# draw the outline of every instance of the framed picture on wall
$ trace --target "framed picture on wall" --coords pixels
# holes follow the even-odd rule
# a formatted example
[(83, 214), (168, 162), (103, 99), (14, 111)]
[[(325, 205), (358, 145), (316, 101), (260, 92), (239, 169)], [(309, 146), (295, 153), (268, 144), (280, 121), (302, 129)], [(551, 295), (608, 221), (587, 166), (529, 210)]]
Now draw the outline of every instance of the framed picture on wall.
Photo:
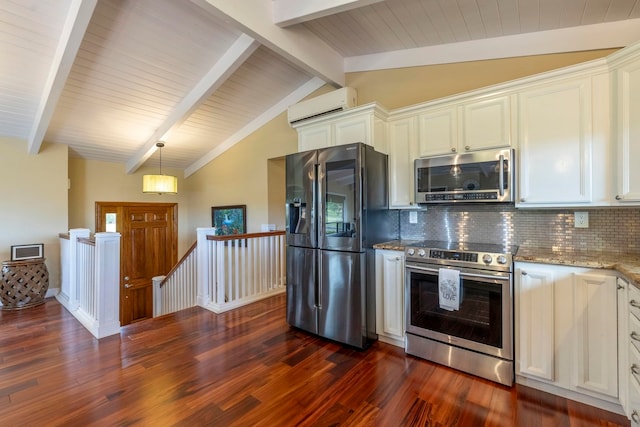
[(246, 205), (233, 205), (231, 206), (222, 206), (212, 207), (212, 226), (216, 228), (216, 235), (223, 235), (246, 234)]

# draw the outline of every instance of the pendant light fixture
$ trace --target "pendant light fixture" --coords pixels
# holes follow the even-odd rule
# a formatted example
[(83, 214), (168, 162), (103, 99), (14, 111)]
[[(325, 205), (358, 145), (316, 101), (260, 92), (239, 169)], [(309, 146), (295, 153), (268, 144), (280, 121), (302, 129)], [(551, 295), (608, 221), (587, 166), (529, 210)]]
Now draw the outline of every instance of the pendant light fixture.
[(160, 174), (156, 175), (143, 175), (143, 193), (152, 193), (163, 194), (168, 193), (173, 194), (177, 194), (177, 177), (168, 175), (162, 175), (162, 158), (161, 151), (164, 146), (164, 142), (157, 142), (156, 145), (160, 152)]

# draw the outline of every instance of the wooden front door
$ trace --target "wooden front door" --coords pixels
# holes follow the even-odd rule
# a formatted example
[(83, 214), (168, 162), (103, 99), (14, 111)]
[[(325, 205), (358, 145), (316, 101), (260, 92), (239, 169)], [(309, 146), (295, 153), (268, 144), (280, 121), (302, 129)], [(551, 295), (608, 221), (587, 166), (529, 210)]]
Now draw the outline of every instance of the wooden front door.
[(96, 202), (96, 230), (107, 231), (107, 222), (115, 222), (115, 231), (121, 232), (121, 271), (120, 294), (120, 321), (122, 325), (153, 317), (153, 300), (152, 277), (162, 275), (166, 275), (177, 261), (177, 204), (149, 203), (128, 203)]

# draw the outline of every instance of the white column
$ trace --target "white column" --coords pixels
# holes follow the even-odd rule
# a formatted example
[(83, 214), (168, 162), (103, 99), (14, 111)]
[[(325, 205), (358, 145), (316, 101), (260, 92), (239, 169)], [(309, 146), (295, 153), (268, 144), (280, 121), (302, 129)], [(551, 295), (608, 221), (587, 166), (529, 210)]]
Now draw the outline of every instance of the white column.
[(207, 235), (215, 235), (216, 228), (212, 227), (197, 228), (197, 246), (196, 250), (197, 254), (197, 290), (196, 303), (200, 306), (205, 307), (210, 303), (212, 299), (209, 291), (211, 282), (215, 276), (214, 266), (210, 249), (212, 246), (207, 239)]
[(77, 264), (78, 240), (80, 238), (90, 238), (90, 230), (85, 228), (69, 229), (69, 244), (68, 263), (69, 283), (68, 293), (66, 296), (67, 305), (66, 306), (69, 311), (76, 311), (79, 305), (78, 296), (78, 277), (77, 273), (79, 268)]
[(166, 276), (162, 275), (160, 276), (155, 276), (152, 278), (153, 296), (153, 317), (156, 317), (162, 314), (163, 310), (163, 302), (160, 285)]
[(120, 300), (120, 233), (114, 232), (102, 232), (95, 234), (95, 240), (96, 244), (95, 251), (96, 260), (95, 265), (95, 276), (97, 303), (97, 330), (94, 334), (97, 338), (101, 338), (120, 333), (120, 322), (119, 318)]

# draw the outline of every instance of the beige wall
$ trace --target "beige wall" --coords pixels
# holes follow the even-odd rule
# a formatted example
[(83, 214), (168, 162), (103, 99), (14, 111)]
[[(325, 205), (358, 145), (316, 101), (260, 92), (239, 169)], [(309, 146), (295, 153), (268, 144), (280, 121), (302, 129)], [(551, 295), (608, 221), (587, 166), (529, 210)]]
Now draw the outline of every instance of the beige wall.
[(60, 288), (60, 255), (58, 234), (67, 231), (67, 178), (68, 148), (64, 145), (44, 143), (38, 155), (29, 155), (27, 151), (27, 141), (9, 138), (0, 138), (0, 180), (2, 187), (0, 218), (0, 260), (10, 260), (10, 246), (22, 244), (44, 243), (44, 252), (50, 277), (49, 284), (50, 289)]
[(147, 174), (153, 174), (158, 172), (157, 168), (151, 167), (143, 167), (131, 175), (126, 173), (124, 164), (72, 158), (69, 161), (69, 177), (70, 181), (69, 202), (69, 228), (87, 228), (95, 233), (95, 201), (131, 202), (149, 202), (178, 203), (178, 228), (179, 232), (178, 245), (178, 251), (179, 257), (193, 242), (186, 241), (182, 234), (182, 230), (185, 229), (188, 216), (187, 204), (188, 192), (184, 182), (182, 171), (167, 168), (163, 168), (163, 173), (178, 177), (178, 195), (163, 194), (163, 195), (142, 193), (142, 175)]
[[(211, 227), (211, 206), (247, 205), (247, 232), (259, 232), (261, 224), (269, 224), (269, 200), (268, 159), (274, 159), (297, 151), (297, 134), (288, 124), (285, 112), (215, 159), (186, 180), (190, 190), (189, 209), (189, 231), (195, 241), (195, 228), (200, 227)], [(276, 221), (271, 219), (272, 224)]]
[(615, 51), (615, 49), (544, 55), (426, 66), (366, 72), (348, 73), (346, 77), (346, 85), (357, 89), (359, 105), (375, 101), (388, 109), (395, 109), (508, 81), (604, 57)]

